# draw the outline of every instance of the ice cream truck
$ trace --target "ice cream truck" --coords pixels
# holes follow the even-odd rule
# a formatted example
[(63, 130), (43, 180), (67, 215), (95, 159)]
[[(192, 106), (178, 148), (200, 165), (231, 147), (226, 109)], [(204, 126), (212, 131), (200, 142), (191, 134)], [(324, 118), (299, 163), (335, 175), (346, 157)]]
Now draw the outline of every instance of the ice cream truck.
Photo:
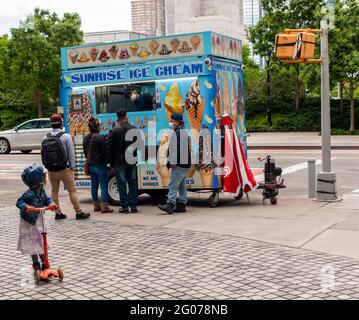
[[(193, 164), (188, 173), (186, 183), (189, 191), (207, 191), (212, 192), (210, 199), (212, 206), (217, 204), (216, 194), (221, 190), (223, 180), (214, 161), (201, 163), (202, 151), (200, 135), (204, 129), (218, 133), (223, 114), (229, 114), (233, 120), (234, 126), (245, 150), (246, 142), (244, 91), (241, 40), (208, 31), (188, 34), (140, 39), (110, 43), (90, 44), (74, 47), (67, 47), (61, 49), (62, 73), (60, 103), (64, 110), (65, 130), (73, 135), (76, 148), (77, 166), (75, 172), (77, 188), (90, 187), (90, 179), (84, 172), (85, 159), (82, 148), (83, 137), (88, 133), (88, 121), (91, 116), (98, 118), (101, 124), (102, 134), (108, 134), (111, 129), (118, 125), (116, 113), (119, 109), (126, 109), (130, 122), (143, 131), (146, 151), (146, 156), (142, 156), (137, 165), (138, 191), (149, 195), (164, 194), (164, 190), (168, 189), (170, 173), (166, 165), (170, 131), (169, 124), (171, 113), (175, 112), (183, 114), (185, 128), (189, 130), (193, 155), (199, 159), (198, 164)], [(111, 174), (109, 192), (112, 203), (117, 204), (119, 200), (115, 176)], [(210, 157), (215, 157), (221, 150), (210, 150)]]

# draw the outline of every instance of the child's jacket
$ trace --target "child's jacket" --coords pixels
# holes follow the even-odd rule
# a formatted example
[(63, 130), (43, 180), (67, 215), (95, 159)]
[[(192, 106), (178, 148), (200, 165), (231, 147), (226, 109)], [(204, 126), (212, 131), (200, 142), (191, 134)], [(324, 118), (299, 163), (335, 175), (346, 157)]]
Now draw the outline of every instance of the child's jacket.
[(39, 213), (27, 213), (25, 209), (26, 205), (33, 206), (37, 208), (43, 208), (41, 207), (49, 206), (52, 202), (51, 198), (48, 197), (43, 189), (39, 190), (35, 190), (29, 189), (17, 200), (16, 206), (20, 209), (20, 214), (21, 218), (33, 225), (35, 224), (37, 219), (39, 215)]

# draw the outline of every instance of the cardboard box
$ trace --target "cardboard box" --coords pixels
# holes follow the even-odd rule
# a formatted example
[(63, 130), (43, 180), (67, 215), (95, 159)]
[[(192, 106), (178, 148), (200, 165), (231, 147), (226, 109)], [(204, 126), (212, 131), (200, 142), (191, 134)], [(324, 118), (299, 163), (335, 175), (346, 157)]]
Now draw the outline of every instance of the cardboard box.
[(296, 47), (295, 50), (295, 58), (298, 59), (313, 59), (314, 57), (315, 46), (316, 40), (316, 35), (312, 33), (302, 32), (298, 34)]
[(297, 42), (297, 34), (278, 34), (277, 36), (276, 34), (276, 39), (275, 44), (276, 42), (276, 57), (279, 59), (292, 59), (294, 55), (295, 51), (295, 47)]
[(283, 33), (276, 35), (276, 57), (279, 59), (310, 59), (314, 58), (315, 47), (316, 39), (316, 35), (312, 33), (304, 32), (294, 33), (289, 34)]

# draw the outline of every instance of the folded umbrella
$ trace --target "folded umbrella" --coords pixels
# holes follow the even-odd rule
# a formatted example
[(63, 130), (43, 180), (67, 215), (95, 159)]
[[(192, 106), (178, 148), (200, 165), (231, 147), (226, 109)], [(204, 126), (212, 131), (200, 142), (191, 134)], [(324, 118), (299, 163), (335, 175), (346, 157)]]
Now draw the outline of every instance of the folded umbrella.
[(233, 128), (233, 121), (229, 115), (224, 115), (222, 118), (221, 124), (224, 128), (224, 142), (225, 146), (224, 151), (224, 163), (223, 170), (224, 174), (223, 187), (223, 191), (232, 194), (238, 195), (241, 185), (245, 193), (246, 193), (257, 188), (257, 183), (250, 168), (249, 167), (243, 149), (242, 145), (235, 130)]

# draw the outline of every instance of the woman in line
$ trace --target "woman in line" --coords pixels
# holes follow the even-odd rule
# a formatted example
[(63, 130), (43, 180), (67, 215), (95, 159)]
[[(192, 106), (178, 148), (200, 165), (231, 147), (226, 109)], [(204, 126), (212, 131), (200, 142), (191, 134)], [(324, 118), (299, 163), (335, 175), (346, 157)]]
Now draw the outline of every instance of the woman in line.
[[(93, 117), (89, 121), (89, 127), (90, 133), (84, 137), (83, 144), (83, 148), (86, 158), (86, 162), (88, 166), (88, 172), (91, 178), (91, 193), (95, 212), (108, 213), (114, 212), (109, 207), (109, 197), (108, 190), (109, 176), (107, 166), (108, 160), (106, 142), (105, 136), (100, 134), (100, 126), (99, 121)], [(99, 184), (101, 187), (101, 204), (99, 201), (98, 194)]]

